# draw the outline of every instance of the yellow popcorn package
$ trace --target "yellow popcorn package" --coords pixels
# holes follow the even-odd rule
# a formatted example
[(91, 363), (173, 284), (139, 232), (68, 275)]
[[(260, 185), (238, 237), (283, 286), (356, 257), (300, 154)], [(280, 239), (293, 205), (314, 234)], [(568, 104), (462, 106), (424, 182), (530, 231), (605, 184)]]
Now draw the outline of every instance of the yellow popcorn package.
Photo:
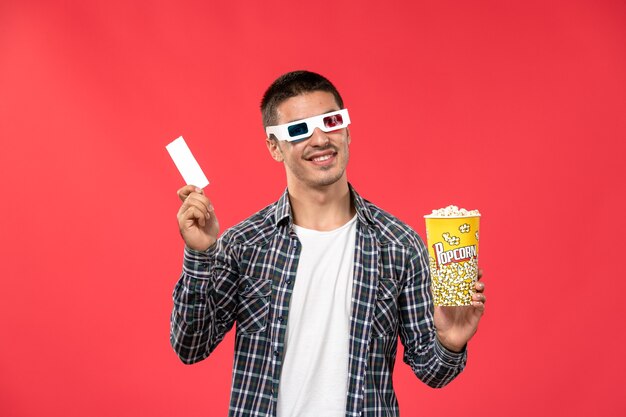
[(476, 210), (469, 211), (455, 206), (450, 206), (437, 210), (433, 210), (432, 214), (424, 216), (425, 220), (429, 255), (429, 264), (432, 280), (432, 291), (435, 306), (459, 306), (470, 305), (478, 270), (478, 249), (480, 213)]

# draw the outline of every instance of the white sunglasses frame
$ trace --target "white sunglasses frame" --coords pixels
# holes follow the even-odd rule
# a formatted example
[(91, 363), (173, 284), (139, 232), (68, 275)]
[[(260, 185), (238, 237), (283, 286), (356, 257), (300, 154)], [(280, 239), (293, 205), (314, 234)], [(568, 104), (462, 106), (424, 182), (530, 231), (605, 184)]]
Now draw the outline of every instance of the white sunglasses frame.
[[(324, 132), (329, 132), (345, 128), (351, 123), (347, 108), (335, 111), (334, 111), (284, 124), (266, 127), (266, 134), (268, 139), (273, 134), (278, 140), (290, 142), (302, 140), (311, 136), (316, 128), (320, 128)], [(344, 123), (339, 127), (328, 128), (323, 124), (323, 119), (335, 115), (341, 115)], [(306, 122), (308, 128), (309, 128), (307, 133), (291, 137), (289, 135), (288, 127)]]

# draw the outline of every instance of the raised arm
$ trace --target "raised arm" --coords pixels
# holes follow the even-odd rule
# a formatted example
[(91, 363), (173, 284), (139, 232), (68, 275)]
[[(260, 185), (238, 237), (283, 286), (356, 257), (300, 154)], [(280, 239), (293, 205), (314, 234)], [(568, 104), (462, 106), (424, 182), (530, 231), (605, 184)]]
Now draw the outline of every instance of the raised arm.
[(182, 273), (175, 287), (173, 295), (174, 305), (171, 317), (170, 340), (172, 346), (179, 357), (185, 364), (191, 364), (204, 359), (213, 351), (233, 324), (235, 319), (237, 304), (236, 298), (238, 273), (236, 263), (230, 253), (230, 247), (225, 239), (218, 240), (219, 224), (211, 203), (201, 190), (193, 186), (186, 186), (177, 191), (182, 203), (177, 215), (180, 233), (185, 243), (185, 248)]
[(433, 314), (433, 304), (430, 287), (430, 275), (428, 267), (428, 255), (425, 247), (419, 245), (408, 259), (405, 269), (406, 275), (404, 284), (399, 295), (400, 339), (404, 346), (404, 362), (410, 366), (418, 378), (429, 386), (437, 388), (445, 386), (450, 382), (463, 370), (466, 360), (466, 352), (452, 352), (441, 344), (437, 336)]

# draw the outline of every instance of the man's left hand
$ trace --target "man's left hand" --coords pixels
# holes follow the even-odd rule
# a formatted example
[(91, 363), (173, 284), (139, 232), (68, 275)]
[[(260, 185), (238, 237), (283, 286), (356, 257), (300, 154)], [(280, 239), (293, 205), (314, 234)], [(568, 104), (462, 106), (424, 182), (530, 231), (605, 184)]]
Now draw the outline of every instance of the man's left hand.
[[(434, 313), (434, 321), (438, 338), (442, 345), (449, 350), (456, 352), (461, 352), (467, 343), (476, 332), (481, 318), (484, 313), (486, 298), (484, 294), (485, 284), (477, 280), (475, 287), (475, 292), (472, 297), (472, 301), (470, 306), (435, 306)], [(478, 275), (479, 280), (482, 276), (482, 271), (479, 270)]]

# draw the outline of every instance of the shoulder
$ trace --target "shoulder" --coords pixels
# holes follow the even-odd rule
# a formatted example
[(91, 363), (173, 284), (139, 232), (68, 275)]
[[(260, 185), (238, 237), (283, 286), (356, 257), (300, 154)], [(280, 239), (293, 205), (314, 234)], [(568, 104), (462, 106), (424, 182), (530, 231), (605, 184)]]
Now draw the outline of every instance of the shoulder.
[(381, 244), (394, 244), (421, 248), (425, 245), (419, 235), (407, 224), (395, 216), (367, 200), (363, 198), (364, 205), (369, 212), (373, 223), (373, 227)]
[(262, 244), (271, 238), (277, 232), (275, 217), (277, 202), (274, 202), (237, 224), (227, 229), (223, 234), (220, 239), (230, 244), (241, 245), (255, 245)]

